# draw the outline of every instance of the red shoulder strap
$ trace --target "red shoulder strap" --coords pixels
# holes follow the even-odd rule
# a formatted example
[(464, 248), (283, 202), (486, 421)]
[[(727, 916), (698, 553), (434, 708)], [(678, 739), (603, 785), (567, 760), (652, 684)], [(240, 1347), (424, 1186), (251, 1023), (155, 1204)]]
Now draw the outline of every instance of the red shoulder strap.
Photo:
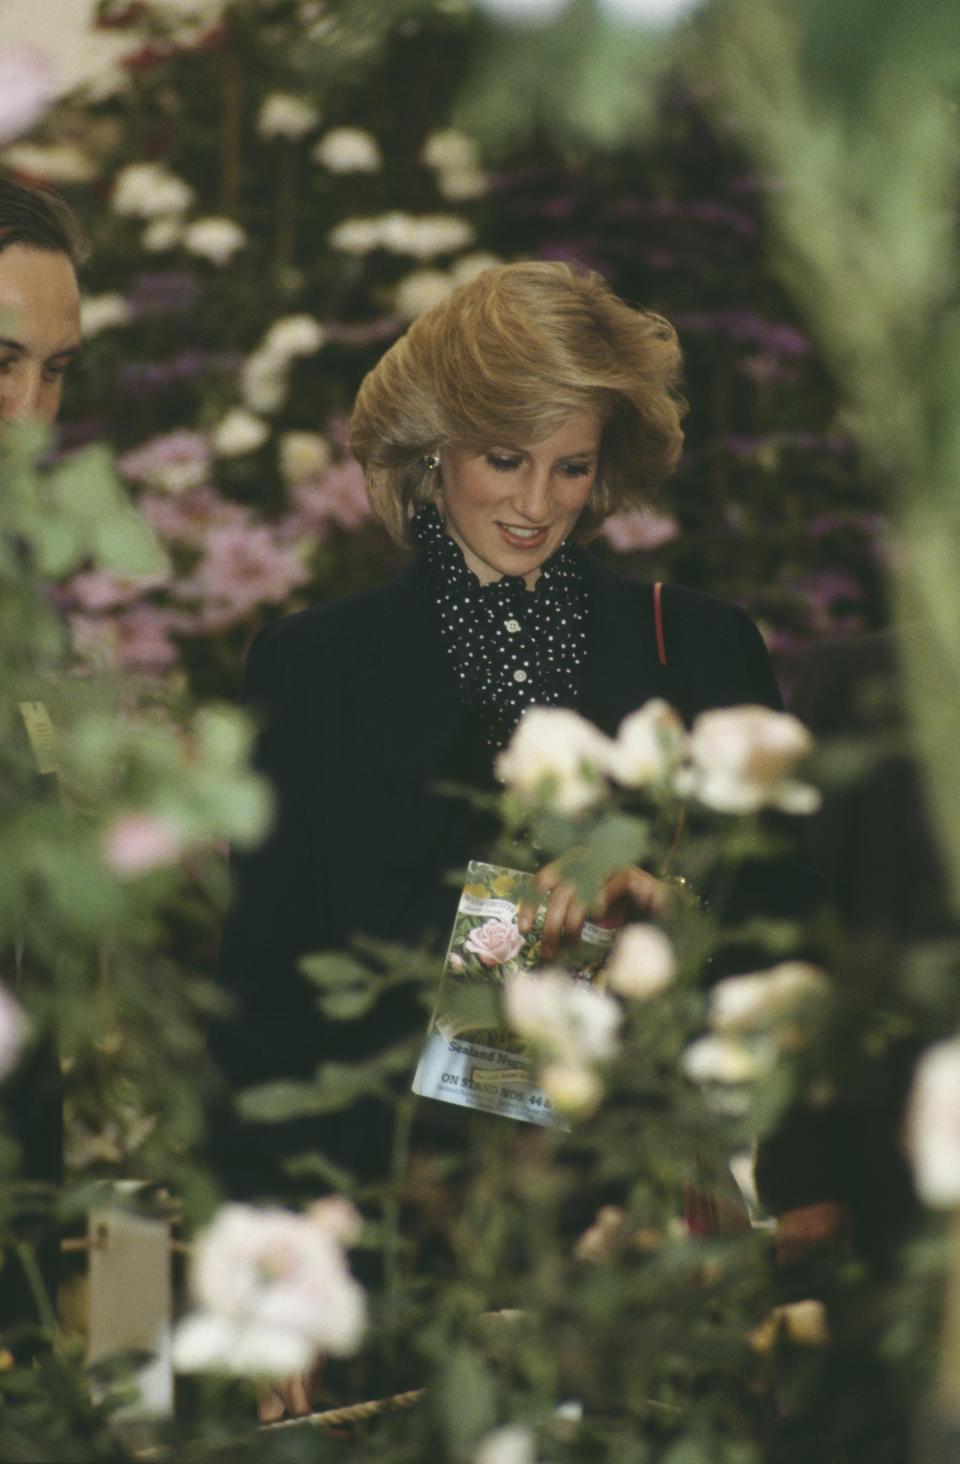
[(663, 628), (662, 605), (662, 582), (655, 582), (653, 589), (654, 599), (654, 612), (658, 655), (661, 665), (666, 666), (667, 660)]

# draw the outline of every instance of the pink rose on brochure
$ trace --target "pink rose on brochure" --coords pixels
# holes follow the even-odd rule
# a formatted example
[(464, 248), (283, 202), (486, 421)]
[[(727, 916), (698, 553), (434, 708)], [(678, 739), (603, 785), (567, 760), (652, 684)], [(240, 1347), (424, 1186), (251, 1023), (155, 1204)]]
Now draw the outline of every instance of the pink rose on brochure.
[(494, 966), (503, 964), (514, 959), (523, 945), (523, 938), (514, 922), (492, 918), (471, 931), (464, 944), (464, 949), (473, 954), (486, 966)]

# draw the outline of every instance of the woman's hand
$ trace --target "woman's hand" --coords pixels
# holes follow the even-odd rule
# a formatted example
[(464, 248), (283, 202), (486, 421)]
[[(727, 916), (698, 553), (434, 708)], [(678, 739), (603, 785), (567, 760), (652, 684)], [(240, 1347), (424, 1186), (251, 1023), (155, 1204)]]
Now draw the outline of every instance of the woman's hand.
[[(541, 955), (548, 961), (555, 958), (562, 944), (574, 944), (580, 940), (584, 923), (588, 917), (613, 929), (621, 925), (632, 912), (660, 917), (665, 911), (669, 900), (669, 886), (649, 873), (635, 866), (624, 866), (613, 873), (604, 883), (591, 907), (586, 906), (571, 883), (564, 879), (562, 861), (556, 861), (542, 868), (535, 878), (536, 887), (550, 895), (541, 938)], [(523, 934), (528, 934), (536, 917), (537, 907), (525, 903), (518, 909), (518, 927)]]

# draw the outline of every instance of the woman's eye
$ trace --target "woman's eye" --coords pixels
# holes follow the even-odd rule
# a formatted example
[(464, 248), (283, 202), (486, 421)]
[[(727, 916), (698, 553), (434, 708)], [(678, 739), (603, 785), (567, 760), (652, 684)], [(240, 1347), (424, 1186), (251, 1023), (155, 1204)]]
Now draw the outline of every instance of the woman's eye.
[(563, 474), (570, 478), (582, 477), (588, 475), (592, 468), (592, 464), (588, 462), (573, 462), (564, 464), (562, 468)]
[(51, 382), (60, 380), (66, 376), (68, 369), (68, 364), (59, 365), (44, 367), (43, 376), (46, 381)]
[(506, 472), (514, 470), (518, 467), (520, 462), (519, 458), (504, 454), (486, 453), (486, 463), (498, 472)]

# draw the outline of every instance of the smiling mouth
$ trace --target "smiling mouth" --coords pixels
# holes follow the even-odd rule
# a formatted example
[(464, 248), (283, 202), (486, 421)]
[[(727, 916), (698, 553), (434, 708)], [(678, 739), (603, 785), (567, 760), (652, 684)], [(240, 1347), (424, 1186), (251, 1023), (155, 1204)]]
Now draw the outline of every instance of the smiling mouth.
[(498, 526), (503, 534), (510, 539), (520, 542), (533, 544), (541, 540), (548, 533), (549, 525), (545, 525), (535, 528), (519, 526), (498, 522)]

